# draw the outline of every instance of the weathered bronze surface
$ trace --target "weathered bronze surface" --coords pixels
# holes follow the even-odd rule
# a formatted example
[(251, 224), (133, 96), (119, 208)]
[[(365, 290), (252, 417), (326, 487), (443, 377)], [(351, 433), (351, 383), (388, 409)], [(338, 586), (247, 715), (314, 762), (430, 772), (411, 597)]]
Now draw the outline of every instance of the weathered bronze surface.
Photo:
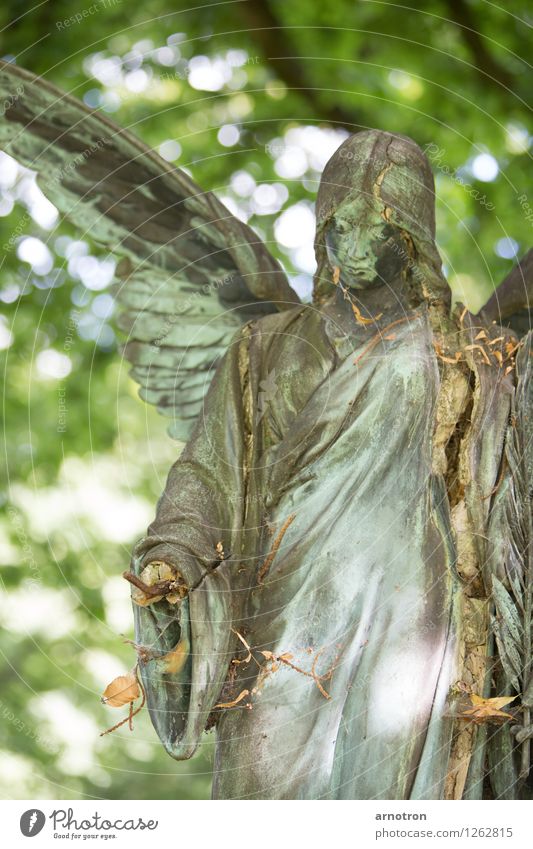
[[(129, 339), (126, 351), (143, 396), (172, 419), (173, 434), (191, 438), (171, 471), (153, 523), (134, 551), (130, 573), (142, 677), (154, 726), (168, 752), (178, 759), (192, 756), (206, 727), (216, 726), (215, 798), (518, 798), (528, 795), (531, 686), (531, 394), (530, 333), (519, 341), (512, 329), (513, 313), (527, 305), (515, 275), (477, 318), (451, 302), (435, 243), (433, 178), (426, 157), (411, 139), (375, 130), (347, 138), (326, 166), (317, 199), (316, 272), (313, 304), (301, 304), (259, 238), (181, 172), (172, 170), (130, 136), (77, 103), (24, 72), (2, 64), (0, 85), (6, 92), (22, 78), (25, 90), (6, 113), (0, 143), (41, 174), (40, 180), (62, 212), (122, 256), (117, 293)], [(471, 720), (472, 701), (514, 694), (513, 721)], [(158, 661), (173, 651), (180, 662)]]
[[(134, 570), (154, 557), (171, 562), (194, 582), (197, 564), (209, 560), (218, 540), (233, 553), (232, 562), (211, 571), (188, 599), (187, 622), (192, 665), (173, 681), (146, 674), (154, 720), (166, 747), (177, 758), (191, 753), (217, 698), (230, 708), (215, 709), (217, 741), (216, 798), (457, 798), (483, 795), (484, 758), (476, 752), (485, 742), (485, 729), (453, 717), (454, 696), (461, 691), (490, 696), (490, 553), (502, 542), (491, 526), (492, 491), (497, 490), (515, 380), (510, 351), (517, 344), (510, 330), (478, 322), (460, 307), (452, 313), (434, 241), (432, 176), (421, 152), (410, 140), (368, 131), (347, 140), (326, 167), (318, 199), (316, 302), (251, 322), (235, 338), (209, 390), (204, 412), (184, 452), (172, 470), (149, 535), (135, 550)], [(173, 615), (163, 605), (160, 610), (136, 609), (137, 639), (152, 641)], [(293, 516), (265, 576), (263, 567), (276, 533)], [(519, 785), (515, 776), (499, 794), (515, 794)], [(288, 654), (292, 667), (278, 659)]]

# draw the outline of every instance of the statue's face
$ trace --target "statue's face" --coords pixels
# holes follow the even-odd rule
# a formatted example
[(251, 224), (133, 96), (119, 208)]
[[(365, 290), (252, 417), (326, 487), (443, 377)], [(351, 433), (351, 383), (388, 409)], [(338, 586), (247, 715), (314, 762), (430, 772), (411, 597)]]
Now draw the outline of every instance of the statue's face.
[(351, 219), (349, 211), (341, 208), (327, 225), (324, 234), (329, 262), (340, 269), (342, 283), (349, 288), (360, 289), (370, 289), (393, 283), (410, 262), (405, 243), (397, 227), (385, 222), (363, 225)]

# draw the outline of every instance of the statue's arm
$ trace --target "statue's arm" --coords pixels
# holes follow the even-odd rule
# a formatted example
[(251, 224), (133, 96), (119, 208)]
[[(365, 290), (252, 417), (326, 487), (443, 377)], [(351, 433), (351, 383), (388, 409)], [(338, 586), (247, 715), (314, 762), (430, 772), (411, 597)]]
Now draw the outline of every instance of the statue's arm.
[[(170, 472), (153, 521), (146, 535), (135, 547), (128, 579), (132, 584), (132, 596), (142, 603), (134, 603), (135, 631), (141, 673), (152, 721), (167, 751), (176, 758), (187, 758), (193, 754), (225, 679), (235, 639), (231, 629), (234, 612), (231, 575), (238, 554), (242, 522), (244, 433), (241, 362), (238, 351), (243, 339), (237, 339), (231, 346), (217, 371), (191, 439)], [(165, 564), (172, 570), (174, 581), (168, 581), (168, 569), (162, 576), (167, 580), (157, 583), (157, 564)], [(153, 584), (145, 593), (142, 588), (145, 582)], [(149, 594), (157, 591), (156, 602), (152, 601)]]

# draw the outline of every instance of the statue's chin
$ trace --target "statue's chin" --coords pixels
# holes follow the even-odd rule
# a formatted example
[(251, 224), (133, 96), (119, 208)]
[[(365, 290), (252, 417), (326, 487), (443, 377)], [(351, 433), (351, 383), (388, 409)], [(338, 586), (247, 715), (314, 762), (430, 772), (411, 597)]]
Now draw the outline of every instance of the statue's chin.
[(363, 276), (355, 275), (349, 272), (341, 276), (342, 282), (347, 288), (357, 290), (366, 290), (378, 288), (383, 285), (383, 281), (378, 277), (374, 277), (372, 278)]

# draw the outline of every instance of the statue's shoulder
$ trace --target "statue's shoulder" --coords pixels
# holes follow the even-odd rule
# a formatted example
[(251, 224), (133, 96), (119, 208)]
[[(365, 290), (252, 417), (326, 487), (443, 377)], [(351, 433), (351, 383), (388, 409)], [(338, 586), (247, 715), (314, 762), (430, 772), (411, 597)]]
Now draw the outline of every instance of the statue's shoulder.
[(312, 304), (302, 304), (250, 321), (239, 330), (239, 355), (242, 361), (244, 356), (248, 362), (264, 371), (270, 372), (273, 368), (298, 382), (307, 367), (322, 373), (329, 370), (337, 359), (336, 353), (326, 329), (326, 316)]
[(325, 336), (325, 315), (311, 303), (303, 303), (287, 308), (281, 308), (277, 313), (271, 313), (259, 318), (255, 318), (249, 321), (240, 328), (237, 335), (244, 339), (260, 338), (264, 345), (267, 339), (289, 334), (292, 338), (310, 339)]

